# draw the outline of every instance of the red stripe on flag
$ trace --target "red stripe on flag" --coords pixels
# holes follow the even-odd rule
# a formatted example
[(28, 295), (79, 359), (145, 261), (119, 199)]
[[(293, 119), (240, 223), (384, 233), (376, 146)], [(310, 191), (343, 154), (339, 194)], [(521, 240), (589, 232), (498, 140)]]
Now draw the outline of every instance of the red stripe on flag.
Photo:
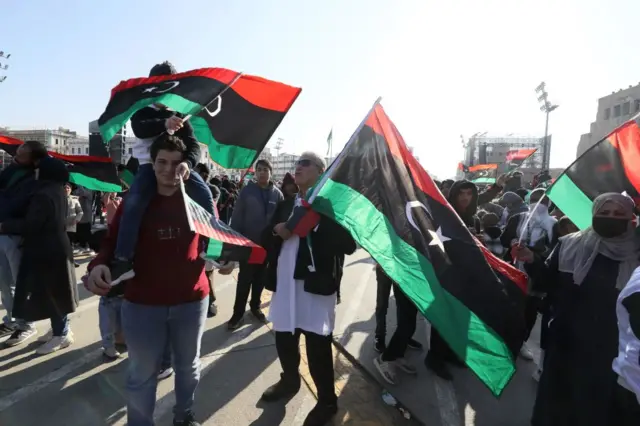
[[(404, 163), (410, 172), (417, 187), (426, 194), (450, 209), (453, 213), (457, 215), (455, 211), (449, 204), (430, 177), (423, 168), (409, 151), (401, 135), (391, 120), (389, 119), (381, 105), (378, 104), (368, 118), (365, 124), (370, 127), (377, 133), (384, 137), (389, 147), (390, 152)], [(492, 268), (496, 269), (526, 292), (527, 286), (527, 275), (505, 262), (501, 261), (494, 256), (482, 245), (478, 242), (486, 259)]]
[(611, 134), (607, 139), (618, 151), (620, 159), (624, 169), (624, 172), (629, 181), (638, 192), (640, 192), (640, 169), (638, 166), (640, 163), (640, 129), (634, 120), (626, 123)]
[(20, 145), (24, 143), (22, 140), (15, 138), (7, 136), (0, 135), (0, 144), (16, 145)]
[[(51, 157), (55, 158), (71, 163), (86, 163), (91, 162), (108, 163), (112, 163), (112, 159), (108, 157), (101, 157), (85, 155), (68, 155), (62, 154), (52, 151), (48, 151), (48, 153)], [(0, 144), (19, 145), (24, 144), (24, 141), (19, 139), (0, 135)]]

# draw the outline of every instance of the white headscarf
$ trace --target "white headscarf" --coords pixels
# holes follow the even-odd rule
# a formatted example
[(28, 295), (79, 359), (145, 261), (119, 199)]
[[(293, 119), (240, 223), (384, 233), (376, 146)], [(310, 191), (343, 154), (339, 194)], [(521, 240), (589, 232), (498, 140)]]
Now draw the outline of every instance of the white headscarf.
[[(635, 268), (639, 266), (638, 253), (639, 246), (635, 234), (634, 224), (629, 220), (629, 228), (624, 234), (613, 238), (604, 238), (599, 235), (590, 227), (582, 231), (560, 238), (561, 244), (559, 256), (559, 271), (573, 274), (574, 284), (580, 285), (587, 275), (597, 255), (601, 254), (613, 260), (620, 262), (616, 282), (616, 288), (622, 289), (629, 280)], [(592, 209), (593, 217), (608, 202), (612, 202), (622, 207), (631, 215), (634, 209), (634, 203), (629, 197), (616, 193), (605, 193), (597, 197), (594, 201)]]

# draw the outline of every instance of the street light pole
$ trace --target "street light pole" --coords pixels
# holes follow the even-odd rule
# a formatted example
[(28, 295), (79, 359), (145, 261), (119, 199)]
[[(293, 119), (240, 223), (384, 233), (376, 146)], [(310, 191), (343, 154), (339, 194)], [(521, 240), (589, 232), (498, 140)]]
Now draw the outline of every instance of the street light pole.
[(548, 129), (549, 129), (549, 117), (551, 112), (557, 109), (559, 105), (551, 103), (548, 99), (548, 93), (546, 90), (546, 83), (542, 81), (535, 90), (539, 93), (538, 100), (541, 103), (540, 110), (546, 114), (545, 125), (545, 130), (543, 142), (542, 169), (548, 169), (550, 160), (550, 145)]

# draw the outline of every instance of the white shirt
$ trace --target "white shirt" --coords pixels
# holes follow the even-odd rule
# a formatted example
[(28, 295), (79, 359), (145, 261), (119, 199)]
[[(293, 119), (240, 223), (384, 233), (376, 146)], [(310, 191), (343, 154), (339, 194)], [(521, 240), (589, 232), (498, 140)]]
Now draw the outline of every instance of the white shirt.
[(640, 405), (640, 336), (636, 336), (631, 329), (629, 318), (629, 312), (621, 302), (627, 297), (635, 293), (640, 292), (640, 267), (634, 271), (628, 283), (621, 292), (617, 302), (616, 309), (618, 321), (619, 335), (619, 352), (618, 357), (613, 360), (613, 369), (619, 376), (618, 384), (635, 393)]
[[(269, 318), (275, 331), (293, 333), (297, 328), (325, 336), (332, 333), (335, 325), (336, 294), (327, 296), (312, 294), (304, 291), (304, 281), (293, 278), (300, 241), (298, 235), (294, 235), (284, 242), (278, 259), (276, 292), (272, 296), (269, 312)], [(296, 198), (296, 206), (300, 205), (300, 200)]]

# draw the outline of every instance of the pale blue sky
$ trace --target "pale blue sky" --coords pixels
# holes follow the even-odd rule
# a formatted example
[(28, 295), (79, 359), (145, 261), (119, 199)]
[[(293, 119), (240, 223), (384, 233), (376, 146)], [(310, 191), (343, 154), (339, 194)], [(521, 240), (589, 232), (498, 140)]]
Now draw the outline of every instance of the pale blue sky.
[(462, 154), (458, 136), (481, 132), (542, 135), (545, 116), (539, 112), (534, 89), (542, 79), (547, 82), (551, 100), (562, 105), (552, 116), (551, 129), (553, 134), (552, 167), (567, 166), (574, 157), (579, 135), (587, 131), (595, 115), (597, 98), (640, 81), (640, 56), (637, 49), (637, 18), (640, 14), (640, 2), (629, 0), (422, 0), (330, 0), (319, 2), (299, 0), (194, 1), (142, 0), (98, 2), (86, 0), (3, 0), (0, 4), (0, 50), (11, 53), (7, 80), (0, 85), (0, 126), (65, 126), (86, 134), (88, 122), (98, 117), (106, 105), (110, 89), (122, 79), (147, 75), (150, 66), (168, 58), (181, 70), (212, 66), (226, 67), (303, 87), (302, 94), (274, 136), (285, 138), (284, 151), (299, 152), (308, 149), (326, 153), (326, 136), (333, 125), (336, 150), (343, 145), (377, 96), (383, 96), (383, 105), (426, 168), (441, 178), (453, 175)]

